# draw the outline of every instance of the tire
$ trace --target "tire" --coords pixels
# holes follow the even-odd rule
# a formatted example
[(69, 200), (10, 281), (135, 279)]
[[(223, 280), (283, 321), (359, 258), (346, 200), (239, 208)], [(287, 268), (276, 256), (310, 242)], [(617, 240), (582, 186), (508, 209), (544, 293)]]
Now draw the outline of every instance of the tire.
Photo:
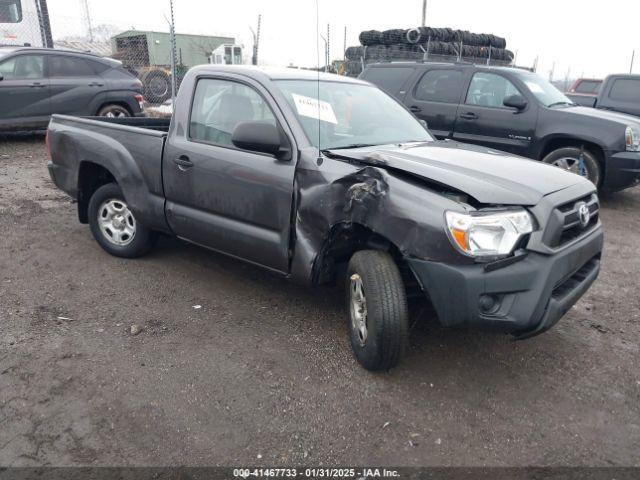
[(162, 70), (152, 70), (142, 75), (141, 80), (144, 86), (144, 96), (150, 103), (162, 103), (171, 97), (171, 80), (168, 74)]
[(137, 222), (133, 214), (128, 208), (126, 201), (118, 185), (113, 182), (99, 187), (92, 196), (89, 202), (88, 208), (89, 224), (94, 238), (103, 249), (112, 255), (125, 258), (137, 258), (147, 253), (154, 245), (157, 238), (157, 234)]
[(398, 268), (391, 256), (385, 252), (369, 250), (355, 252), (348, 265), (346, 280), (346, 294), (348, 313), (349, 334), (352, 349), (357, 360), (365, 369), (373, 371), (389, 370), (398, 364), (404, 352), (408, 333), (408, 308), (405, 287)]
[(122, 118), (132, 116), (128, 109), (120, 105), (116, 104), (110, 104), (103, 107), (98, 111), (97, 115), (101, 117)]
[(579, 161), (581, 154), (584, 161), (584, 176), (590, 180), (596, 187), (600, 187), (602, 180), (602, 169), (597, 159), (589, 150), (576, 147), (564, 147), (551, 152), (542, 161), (549, 164), (580, 174), (579, 169)]

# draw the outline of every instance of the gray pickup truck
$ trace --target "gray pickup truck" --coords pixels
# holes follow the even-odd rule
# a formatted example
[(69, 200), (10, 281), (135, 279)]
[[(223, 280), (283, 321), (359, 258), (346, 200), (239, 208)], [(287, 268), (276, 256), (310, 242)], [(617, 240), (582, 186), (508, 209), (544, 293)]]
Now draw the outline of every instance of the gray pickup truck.
[(359, 362), (369, 370), (385, 370), (397, 365), (407, 341), (410, 305), (415, 301), (431, 301), (442, 325), (510, 333), (519, 338), (531, 337), (552, 327), (585, 292), (598, 276), (603, 240), (596, 189), (589, 180), (557, 168), (477, 146), (435, 140), (426, 128), (401, 104), (369, 83), (349, 78), (294, 70), (268, 70), (237, 66), (202, 66), (190, 70), (182, 83), (172, 119), (93, 119), (54, 115), (49, 126), (50, 174), (56, 185), (77, 200), (79, 221), (89, 224), (94, 238), (109, 254), (135, 258), (150, 250), (158, 233), (168, 234), (268, 269), (298, 282), (313, 285), (345, 281), (351, 346)]

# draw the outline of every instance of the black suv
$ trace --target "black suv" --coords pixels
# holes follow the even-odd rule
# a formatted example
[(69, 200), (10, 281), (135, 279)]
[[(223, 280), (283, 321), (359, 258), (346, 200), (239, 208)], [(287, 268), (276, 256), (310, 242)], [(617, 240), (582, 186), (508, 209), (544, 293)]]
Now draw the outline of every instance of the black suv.
[(450, 138), (464, 142), (478, 144), (545, 162), (585, 176), (602, 189), (616, 191), (636, 185), (640, 177), (640, 120), (632, 116), (578, 106), (547, 81), (534, 73), (516, 68), (502, 67), (487, 67), (464, 63), (391, 63), (370, 65), (360, 77), (374, 83), (399, 99), (420, 119), (426, 121), (431, 131), (440, 139)]
[(86, 116), (104, 116), (115, 117), (144, 116), (144, 112), (141, 82), (123, 68), (119, 61), (81, 52), (23, 47), (0, 47), (0, 130), (15, 130), (45, 128), (52, 113)]

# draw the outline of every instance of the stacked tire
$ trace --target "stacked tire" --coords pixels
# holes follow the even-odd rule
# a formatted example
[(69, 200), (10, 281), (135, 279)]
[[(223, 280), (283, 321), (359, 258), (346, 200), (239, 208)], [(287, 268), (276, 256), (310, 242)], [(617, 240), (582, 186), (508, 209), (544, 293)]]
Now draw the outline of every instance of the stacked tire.
[(422, 60), (426, 54), (443, 57), (461, 57), (466, 60), (475, 61), (482, 61), (488, 59), (510, 65), (514, 59), (514, 53), (506, 49), (506, 39), (492, 34), (476, 33), (448, 28), (417, 27), (412, 29), (368, 30), (360, 33), (359, 38), (361, 45), (349, 47), (345, 52), (346, 62), (346, 71), (348, 75), (361, 72), (363, 63), (394, 61), (413, 61)]

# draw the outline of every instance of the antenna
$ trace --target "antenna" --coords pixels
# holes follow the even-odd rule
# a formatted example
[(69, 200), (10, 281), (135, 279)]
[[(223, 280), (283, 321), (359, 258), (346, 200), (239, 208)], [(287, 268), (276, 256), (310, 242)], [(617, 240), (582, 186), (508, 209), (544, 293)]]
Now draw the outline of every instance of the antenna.
[(317, 94), (318, 116), (318, 153), (317, 164), (320, 165), (323, 161), (322, 157), (321, 148), (321, 123), (320, 116), (321, 118), (320, 99), (320, 47), (319, 40), (320, 36), (319, 21), (319, 0), (316, 0), (316, 39), (317, 61)]

